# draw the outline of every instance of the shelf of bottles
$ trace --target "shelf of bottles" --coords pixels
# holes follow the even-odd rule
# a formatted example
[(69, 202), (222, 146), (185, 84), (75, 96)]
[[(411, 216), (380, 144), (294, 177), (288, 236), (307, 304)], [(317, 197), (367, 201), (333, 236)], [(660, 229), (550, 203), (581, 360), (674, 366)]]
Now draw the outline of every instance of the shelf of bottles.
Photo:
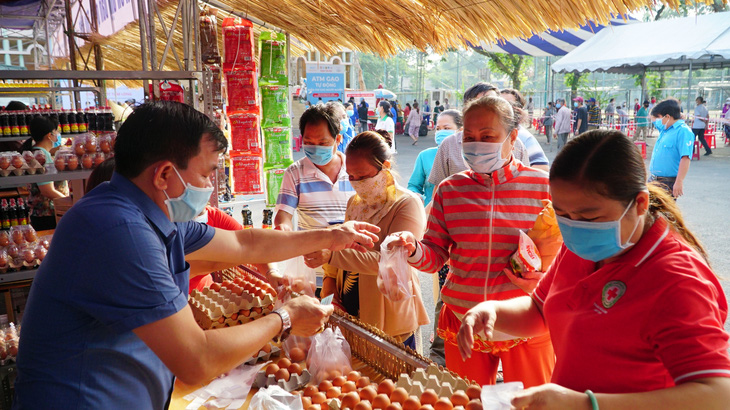
[(82, 133), (90, 132), (113, 131), (114, 118), (110, 107), (93, 107), (82, 110), (67, 109), (55, 110), (51, 109), (50, 105), (38, 106), (34, 105), (27, 110), (17, 111), (4, 111), (0, 113), (0, 141), (13, 141), (24, 140), (30, 137), (30, 124), (35, 116), (42, 116), (56, 119), (59, 123), (63, 136), (68, 137)]

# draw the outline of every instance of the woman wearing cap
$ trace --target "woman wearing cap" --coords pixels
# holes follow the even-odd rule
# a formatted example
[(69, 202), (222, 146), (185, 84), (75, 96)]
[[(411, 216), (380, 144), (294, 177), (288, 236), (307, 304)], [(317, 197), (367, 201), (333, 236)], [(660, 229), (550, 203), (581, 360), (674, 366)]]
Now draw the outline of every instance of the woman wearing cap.
[(506, 336), (499, 341), (480, 339), (473, 347), (471, 361), (463, 362), (456, 344), (456, 337), (463, 315), (483, 300), (505, 300), (527, 295), (537, 283), (540, 273), (520, 279), (515, 278), (508, 267), (509, 258), (517, 250), (520, 232), (530, 229), (543, 207), (541, 200), (549, 198), (547, 173), (528, 167), (513, 158), (512, 149), (517, 137), (518, 118), (509, 102), (499, 97), (483, 97), (469, 102), (463, 113), (464, 125), (462, 151), (469, 170), (449, 176), (435, 190), (424, 239), (419, 241), (414, 232), (395, 233), (401, 238), (395, 245), (405, 245), (410, 254), (409, 263), (419, 271), (435, 273), (448, 261), (450, 268), (441, 292), (443, 305), (439, 319), (438, 333), (445, 341), (446, 368), (482, 385), (495, 383), (498, 366), (501, 360), (505, 381), (521, 381), (528, 387), (549, 382), (554, 362), (554, 355), (549, 335), (545, 334), (532, 338)]
[[(49, 182), (29, 183), (29, 190), (28, 203), (30, 210), (31, 225), (37, 230), (47, 230), (56, 228), (56, 221), (53, 203), (53, 199), (62, 198), (68, 196), (68, 189), (66, 181)], [(28, 127), (32, 137), (21, 146), (21, 151), (31, 150), (43, 152), (45, 158), (45, 164), (47, 168), (53, 167), (52, 151), (61, 145), (61, 138), (58, 120), (50, 117), (35, 116)]]
[(564, 246), (532, 295), (505, 301), (489, 301), (472, 308), (465, 316), (458, 338), (461, 355), (469, 357), (475, 332), (491, 336), (496, 331), (527, 337), (550, 333), (557, 358), (551, 384), (518, 392), (510, 404), (517, 409), (615, 409), (726, 409), (730, 400), (730, 358), (728, 354), (728, 335), (723, 328), (729, 306), (720, 283), (707, 262), (707, 254), (698, 240), (688, 229), (674, 200), (658, 186), (646, 183), (647, 175), (643, 160), (632, 142), (618, 131), (596, 130), (582, 135), (567, 144), (554, 160), (550, 174), (550, 187)]

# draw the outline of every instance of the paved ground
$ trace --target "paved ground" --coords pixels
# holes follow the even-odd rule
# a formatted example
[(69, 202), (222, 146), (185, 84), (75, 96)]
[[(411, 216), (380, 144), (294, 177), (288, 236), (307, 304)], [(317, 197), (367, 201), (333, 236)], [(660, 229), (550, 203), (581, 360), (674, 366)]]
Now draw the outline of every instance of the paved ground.
[[(712, 266), (717, 274), (724, 278), (723, 285), (726, 295), (730, 295), (730, 221), (730, 147), (725, 148), (721, 142), (711, 157), (704, 157), (699, 161), (692, 161), (689, 174), (685, 182), (685, 195), (678, 202), (688, 225), (701, 239), (709, 252)], [(435, 146), (433, 131), (428, 136), (420, 138), (417, 146), (412, 146), (410, 138), (404, 135), (396, 137), (398, 154), (396, 155), (394, 167), (400, 177), (399, 182), (405, 187), (412, 172), (417, 155), (424, 149)], [(434, 304), (431, 281), (429, 275), (424, 274), (421, 281), (424, 301), (429, 312), (433, 316)], [(549, 147), (543, 134), (537, 137), (550, 160), (557, 154), (555, 140)], [(428, 341), (432, 332), (432, 325), (422, 327), (424, 347), (429, 345)], [(649, 155), (656, 139), (651, 137), (648, 142)], [(726, 325), (726, 330), (730, 331), (729, 321)], [(295, 153), (297, 159), (304, 154)]]

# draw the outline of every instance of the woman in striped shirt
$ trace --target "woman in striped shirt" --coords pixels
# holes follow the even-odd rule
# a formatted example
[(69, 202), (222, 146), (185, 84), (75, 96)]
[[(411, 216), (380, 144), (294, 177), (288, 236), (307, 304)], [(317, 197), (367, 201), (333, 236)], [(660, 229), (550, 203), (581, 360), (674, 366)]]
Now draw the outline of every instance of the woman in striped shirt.
[[(484, 97), (470, 103), (464, 110), (463, 156), (470, 169), (452, 176), (443, 181), (435, 192), (424, 238), (421, 242), (410, 232), (397, 233), (410, 253), (409, 263), (419, 270), (434, 273), (448, 261), (451, 267), (442, 291), (443, 306), (439, 320), (439, 334), (446, 342), (446, 367), (462, 376), (482, 384), (495, 384), (498, 365), (501, 359), (505, 381), (522, 381), (527, 387), (549, 382), (555, 359), (549, 335), (526, 339), (503, 335), (500, 341), (476, 340), (470, 360), (467, 364), (461, 358), (455, 341), (463, 315), (472, 307), (485, 300), (504, 300), (527, 295), (531, 288), (523, 289), (514, 284), (506, 273), (509, 257), (517, 250), (520, 231), (526, 231), (532, 226), (542, 208), (541, 200), (549, 198), (547, 174), (514, 160), (512, 149), (517, 137), (517, 119), (510, 103), (499, 97)], [(536, 278), (530, 282), (534, 288)]]

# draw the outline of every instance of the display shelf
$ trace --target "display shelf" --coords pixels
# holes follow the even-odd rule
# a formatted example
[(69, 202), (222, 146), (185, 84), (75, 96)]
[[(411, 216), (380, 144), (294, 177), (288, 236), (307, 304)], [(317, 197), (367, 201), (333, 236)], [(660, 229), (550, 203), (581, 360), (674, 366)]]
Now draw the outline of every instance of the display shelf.
[(7, 141), (24, 141), (32, 137), (30, 136), (14, 136), (8, 137), (0, 136), (0, 142)]
[(65, 180), (70, 181), (88, 179), (92, 171), (93, 170), (78, 170), (74, 171), (65, 171), (52, 174), (47, 173), (41, 174), (16, 176), (12, 175), (5, 177), (0, 177), (0, 189), (21, 186), (33, 183), (59, 181)]
[(39, 269), (32, 269), (28, 270), (23, 270), (19, 271), (0, 274), (0, 285), (17, 282), (32, 280), (35, 276), (38, 270)]

